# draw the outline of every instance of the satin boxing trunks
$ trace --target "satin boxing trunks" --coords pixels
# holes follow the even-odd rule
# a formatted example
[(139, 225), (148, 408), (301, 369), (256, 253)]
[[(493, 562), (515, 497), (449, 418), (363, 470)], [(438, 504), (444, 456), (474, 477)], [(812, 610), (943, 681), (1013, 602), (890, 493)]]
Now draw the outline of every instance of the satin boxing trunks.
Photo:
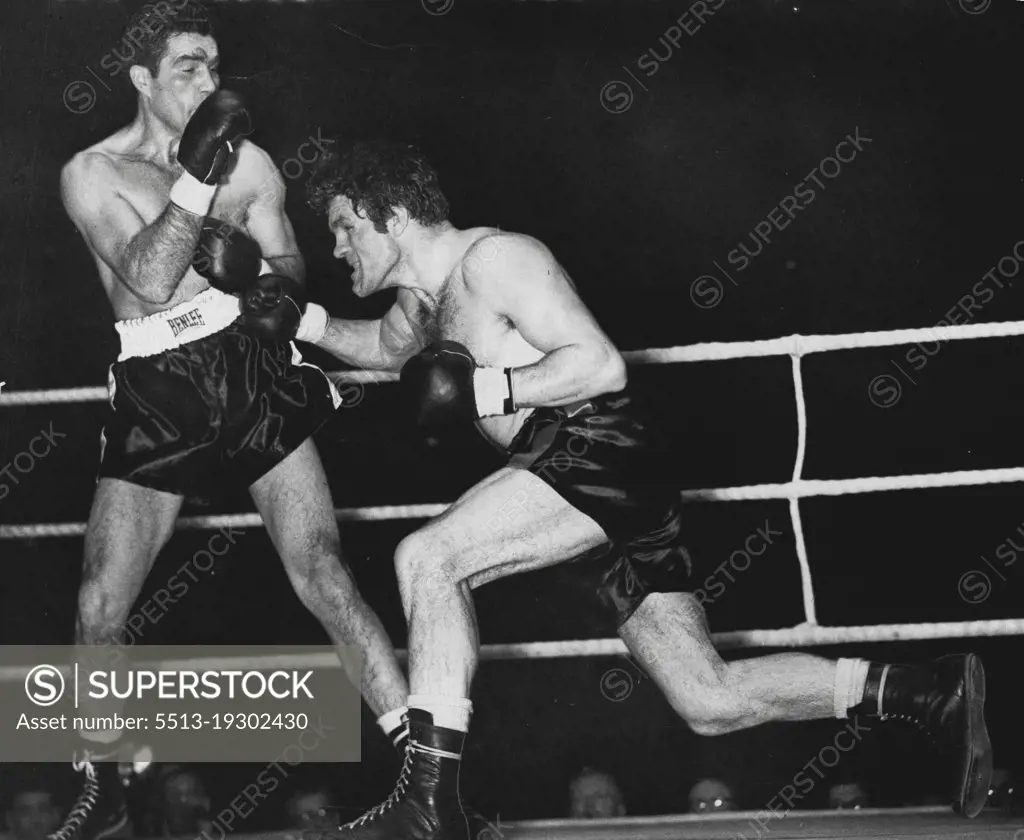
[(263, 340), (243, 331), (236, 322), (240, 314), (238, 298), (210, 288), (187, 302), (153, 316), (116, 323), (123, 351), (109, 373), (110, 411), (102, 433), (99, 477), (114, 478), (206, 503), (229, 490), (247, 487), (275, 467), (329, 420), (341, 401), (333, 384), (319, 368), (304, 363), (292, 343)]
[(622, 391), (562, 407), (535, 409), (509, 447), (509, 467), (526, 469), (541, 478), (575, 508), (599, 523), (609, 540), (597, 584), (598, 594), (604, 605), (614, 610), (617, 628), (624, 624), (649, 593), (692, 591), (689, 581), (692, 565), (688, 551), (680, 544), (682, 505), (679, 486), (666, 475), (666, 452), (663, 440), (632, 397)]

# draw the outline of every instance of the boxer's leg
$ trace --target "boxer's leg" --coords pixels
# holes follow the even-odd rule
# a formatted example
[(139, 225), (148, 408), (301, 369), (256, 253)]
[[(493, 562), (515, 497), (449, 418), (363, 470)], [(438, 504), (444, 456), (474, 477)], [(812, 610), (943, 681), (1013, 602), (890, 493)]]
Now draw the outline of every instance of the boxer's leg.
[[(123, 625), (159, 552), (171, 537), (182, 500), (180, 496), (144, 488), (116, 478), (102, 478), (98, 482), (86, 531), (83, 575), (79, 591), (75, 633), (77, 663), (81, 680), (87, 680), (92, 669), (119, 669), (121, 664), (120, 645), (128, 642)], [(83, 790), (60, 832), (68, 833), (77, 821), (77, 835), (98, 840), (118, 832), (128, 819), (124, 790), (114, 757), (125, 758), (119, 729), (79, 730), (81, 749), (76, 752), (75, 768), (87, 775)], [(123, 701), (113, 697), (97, 701), (83, 692), (77, 714), (85, 718), (108, 717), (122, 712)], [(134, 628), (131, 641), (139, 641)]]
[(469, 688), (476, 666), (479, 645), (470, 587), (496, 578), (535, 569), (569, 559), (607, 541), (604, 532), (592, 519), (576, 510), (543, 481), (525, 470), (503, 468), (468, 491), (446, 512), (401, 542), (395, 554), (398, 580), (409, 624), (409, 743), (402, 772), (394, 792), (386, 801), (339, 831), (338, 838), (430, 837), (469, 840), (472, 832), (457, 789), (462, 753), (470, 716)]
[(594, 520), (572, 507), (544, 481), (526, 470), (503, 468), (469, 490), (443, 514), (403, 540), (396, 551), (396, 569), (409, 627), (410, 694), (467, 699), (479, 650), (475, 615), (470, 588), (492, 580), (563, 562), (606, 542), (606, 536)]
[[(655, 593), (648, 595), (620, 629), (621, 637), (679, 714), (701, 735), (723, 734), (769, 722), (864, 716), (867, 720), (892, 717), (918, 723), (948, 743), (953, 753), (953, 800), (956, 811), (973, 818), (984, 806), (993, 767), (991, 747), (984, 716), (985, 680), (980, 660), (972, 654), (945, 656), (928, 665), (893, 665), (856, 659), (828, 660), (806, 654), (788, 653), (723, 662), (712, 645), (702, 608), (694, 596), (681, 593)], [(874, 726), (862, 726), (859, 721), (847, 725), (851, 745)]]
[(725, 662), (712, 645), (703, 608), (694, 596), (686, 593), (654, 593), (648, 595), (620, 629), (620, 635), (635, 658), (660, 688), (673, 707), (695, 732), (705, 735), (723, 734), (773, 721), (797, 721), (832, 717), (837, 663), (833, 661), (801, 653), (786, 653)]
[(120, 642), (124, 623), (157, 556), (171, 536), (183, 497), (146, 488), (117, 479), (103, 478), (98, 483), (86, 531), (83, 576), (79, 591), (75, 636), (77, 644), (96, 645)]
[[(287, 457), (251, 486), (250, 491), (293, 585), (302, 602), (320, 621), (335, 645), (357, 645), (364, 653), (361, 681), (362, 696), (377, 716), (404, 707), (408, 695), (407, 683), (396, 658), (392, 644), (378, 617), (361, 596), (349, 570), (341, 558), (340, 538), (328, 482), (313, 440), (309, 438)], [(355, 683), (359, 675), (349, 674)]]
[[(118, 667), (118, 646), (127, 643), (125, 622), (156, 558), (171, 537), (183, 497), (142, 487), (119, 479), (104, 478), (99, 480), (86, 530), (83, 575), (79, 590), (75, 635), (76, 645), (96, 647), (90, 650), (80, 646), (76, 655), (81, 673), (87, 675), (93, 669), (106, 670)], [(105, 717), (121, 711), (124, 702), (115, 699), (93, 700), (85, 693), (80, 701), (84, 717)], [(122, 733), (112, 730), (82, 731), (85, 740), (107, 744), (115, 742)]]

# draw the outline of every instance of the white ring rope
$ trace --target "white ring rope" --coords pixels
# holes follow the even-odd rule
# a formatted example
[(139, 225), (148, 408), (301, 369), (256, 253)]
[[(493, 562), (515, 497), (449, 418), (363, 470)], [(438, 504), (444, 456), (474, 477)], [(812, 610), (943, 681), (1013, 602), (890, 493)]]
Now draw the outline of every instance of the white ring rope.
[[(829, 628), (817, 626), (813, 583), (799, 508), (800, 498), (898, 490), (969, 486), (1024, 481), (1024, 468), (948, 472), (902, 476), (823, 480), (806, 480), (801, 477), (806, 454), (807, 419), (800, 358), (813, 353), (938, 341), (1019, 336), (1024, 335), (1024, 322), (1003, 322), (835, 335), (799, 336), (747, 342), (712, 343), (624, 352), (626, 361), (636, 364), (660, 364), (790, 355), (799, 428), (792, 480), (787, 483), (682, 491), (683, 499), (702, 501), (788, 500), (801, 575), (806, 622), (795, 629), (742, 631), (715, 635), (716, 643), (726, 646), (793, 646), (862, 641), (885, 641), (955, 636), (1024, 634), (1024, 618), (985, 622)], [(619, 639), (580, 643), (550, 643), (489, 647), (486, 659), (618, 654), (625, 651)], [(0, 393), (0, 406), (51, 404), (108, 400), (105, 387)], [(446, 503), (340, 509), (335, 512), (340, 520), (369, 521), (432, 518), (447, 509)], [(0, 539), (83, 536), (86, 523), (0, 525)], [(192, 517), (178, 521), (178, 529), (258, 527), (263, 523), (257, 514)], [(377, 383), (397, 381), (397, 373), (348, 371), (329, 374), (336, 382)], [(587, 644), (597, 645), (597, 653), (554, 653), (542, 651), (588, 650)]]
[(686, 346), (630, 351), (623, 354), (626, 361), (637, 364), (659, 364), (737, 359), (786, 355), (808, 355), (814, 353), (952, 340), (1024, 336), (1024, 321), (985, 323), (844, 334), (803, 336), (796, 334), (787, 337), (755, 341), (706, 343)]
[[(418, 504), (359, 508), (337, 509), (334, 514), (341, 521), (377, 521), (423, 519), (433, 518), (444, 512), (450, 504)], [(40, 524), (0, 526), (0, 539), (19, 539), (49, 537), (84, 537), (87, 523)], [(229, 514), (180, 518), (175, 526), (180, 530), (206, 530), (210, 529), (263, 527), (263, 521), (258, 513)]]
[[(720, 650), (754, 647), (771, 648), (811, 647), (853, 643), (873, 643), (951, 638), (995, 637), (1024, 634), (1024, 619), (999, 619), (986, 621), (830, 627), (803, 625), (790, 628), (729, 631), (712, 634), (713, 644)], [(544, 660), (567, 658), (629, 656), (628, 649), (619, 638), (481, 645), (480, 658), (485, 661)], [(216, 670), (238, 669), (271, 670), (278, 668), (338, 668), (341, 664), (333, 653), (297, 654), (290, 653), (243, 657), (206, 657), (199, 659), (165, 661), (156, 663), (133, 662), (134, 666), (173, 669), (194, 668)], [(23, 681), (33, 665), (0, 667), (0, 682)], [(398, 649), (397, 656), (404, 661), (408, 652)], [(67, 673), (69, 666), (58, 666)]]
[[(789, 496), (789, 506), (801, 578), (802, 594), (806, 620), (809, 624), (817, 624), (813, 583), (800, 514), (798, 496)], [(791, 358), (797, 414), (798, 430), (797, 450), (791, 484), (795, 485), (801, 478), (805, 459), (807, 436), (807, 417), (801, 367), (801, 357), (798, 352), (793, 352)]]
[[(645, 349), (623, 352), (625, 361), (635, 364), (660, 364), (737, 359), (786, 355), (808, 355), (812, 353), (937, 341), (1024, 336), (1024, 321), (1015, 321), (844, 334), (803, 336), (796, 334), (787, 337), (756, 341), (703, 343), (695, 345)], [(11, 392), (0, 394), (0, 406), (31, 405), (76, 402), (102, 402), (108, 400), (108, 391), (104, 386)], [(337, 381), (368, 384), (397, 381), (398, 374), (372, 371), (345, 371), (328, 374)]]
[[(902, 476), (823, 480), (803, 480), (785, 483), (681, 491), (683, 500), (707, 502), (794, 499), (818, 496), (836, 496), (871, 492), (983, 485), (1024, 481), (1024, 468), (966, 471)], [(450, 503), (437, 503), (337, 509), (335, 513), (340, 521), (374, 521), (422, 519), (432, 518), (446, 511)], [(41, 523), (21, 525), (0, 525), (0, 540), (51, 537), (79, 537), (85, 534), (85, 523)], [(255, 513), (190, 517), (179, 519), (177, 525), (180, 530), (262, 527), (262, 519)]]

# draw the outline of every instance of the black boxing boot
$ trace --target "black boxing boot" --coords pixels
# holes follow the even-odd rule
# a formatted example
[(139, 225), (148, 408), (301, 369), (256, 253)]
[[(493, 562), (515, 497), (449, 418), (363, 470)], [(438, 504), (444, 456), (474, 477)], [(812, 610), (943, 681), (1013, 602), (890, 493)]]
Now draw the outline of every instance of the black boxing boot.
[(953, 809), (969, 818), (977, 817), (985, 805), (993, 770), (993, 756), (984, 716), (985, 676), (981, 660), (973, 653), (944, 656), (930, 664), (917, 666), (870, 663), (862, 704), (853, 709), (858, 713), (875, 716), (884, 721), (892, 719), (908, 722), (925, 731), (932, 739), (952, 752), (953, 768)]
[(387, 733), (387, 737), (392, 741), (400, 760), (404, 761), (409, 738), (409, 725), (408, 714), (403, 714), (401, 723)]
[(48, 840), (101, 840), (119, 831), (126, 825), (128, 818), (124, 781), (116, 757), (116, 747), (97, 744), (97, 749), (86, 750), (72, 761), (74, 769), (82, 774), (82, 786), (80, 794), (59, 829), (48, 836)]
[(409, 712), (409, 732), (404, 764), (397, 785), (388, 799), (353, 822), (341, 827), (331, 835), (337, 840), (461, 840), (470, 840), (470, 828), (459, 797), (458, 782), (465, 732), (434, 726), (431, 713), (413, 707)]

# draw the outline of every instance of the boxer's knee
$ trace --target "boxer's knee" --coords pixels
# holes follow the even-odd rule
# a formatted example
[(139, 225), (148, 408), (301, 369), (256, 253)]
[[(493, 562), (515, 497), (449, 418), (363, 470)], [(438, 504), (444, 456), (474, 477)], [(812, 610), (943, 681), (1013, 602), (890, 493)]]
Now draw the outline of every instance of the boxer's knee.
[(325, 607), (330, 607), (340, 602), (348, 602), (356, 596), (356, 586), (350, 571), (342, 558), (338, 538), (329, 532), (312, 536), (303, 551), (286, 559), (287, 570), (296, 593), (305, 606), (317, 614)]
[(131, 607), (138, 595), (145, 575), (151, 567), (160, 547), (156, 546), (147, 551), (145, 547), (130, 548), (108, 539), (96, 539), (94, 534), (93, 539), (87, 542), (82, 577), (78, 592), (78, 604), (77, 631), (80, 643), (95, 644), (117, 641), (124, 633), (123, 626), (128, 617)]
[(76, 633), (78, 642), (84, 644), (102, 644), (119, 642), (124, 634), (124, 623), (127, 619), (134, 597), (128, 593), (112, 591), (95, 579), (86, 579), (80, 588), (78, 596), (78, 609)]
[(419, 536), (418, 532), (414, 532), (401, 540), (395, 550), (394, 561), (396, 576), (405, 601), (405, 591), (412, 586), (413, 581), (418, 571), (418, 559), (423, 550), (422, 541)]
[(409, 535), (400, 542), (395, 553), (395, 570), (404, 603), (409, 604), (414, 597), (429, 597), (432, 593), (449, 589), (462, 581), (466, 576), (460, 572), (459, 558), (448, 541), (440, 539), (425, 528)]

